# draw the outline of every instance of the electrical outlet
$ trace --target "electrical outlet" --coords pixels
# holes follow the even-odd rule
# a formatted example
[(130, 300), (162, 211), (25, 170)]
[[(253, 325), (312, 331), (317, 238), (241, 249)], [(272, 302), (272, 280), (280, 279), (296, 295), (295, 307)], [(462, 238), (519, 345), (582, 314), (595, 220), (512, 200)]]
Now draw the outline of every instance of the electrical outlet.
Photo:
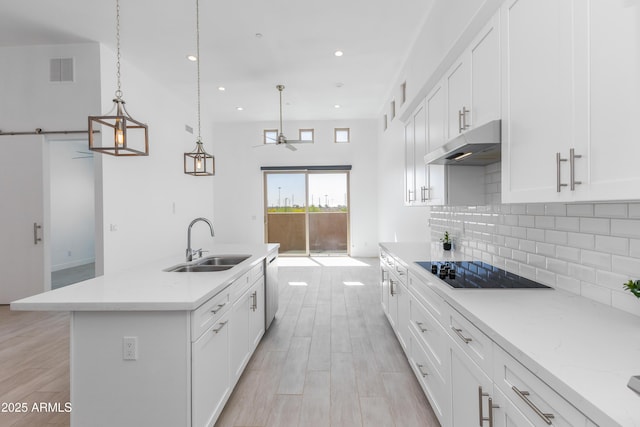
[(138, 356), (138, 341), (137, 337), (123, 337), (123, 360), (137, 360)]

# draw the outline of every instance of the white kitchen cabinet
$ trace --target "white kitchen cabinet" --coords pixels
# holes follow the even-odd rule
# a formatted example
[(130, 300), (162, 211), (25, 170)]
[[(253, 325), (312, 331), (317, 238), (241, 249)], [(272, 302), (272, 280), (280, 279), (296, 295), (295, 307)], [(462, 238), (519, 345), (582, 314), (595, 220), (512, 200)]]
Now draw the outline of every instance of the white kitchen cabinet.
[(535, 425), (521, 413), (514, 403), (505, 396), (499, 388), (495, 387), (493, 394), (495, 398), (493, 403), (499, 407), (493, 409), (494, 427), (534, 427)]
[(251, 308), (253, 304), (253, 298), (248, 288), (238, 299), (233, 305), (231, 309), (229, 325), (230, 335), (230, 353), (231, 367), (230, 371), (232, 382), (235, 382), (240, 376), (249, 358), (249, 319)]
[(579, 19), (588, 21), (588, 53), (588, 75), (589, 79), (588, 96), (588, 129), (589, 150), (582, 153), (584, 158), (576, 160), (577, 167), (586, 167), (578, 172), (578, 178), (588, 184), (586, 200), (620, 200), (640, 198), (640, 169), (637, 164), (637, 158), (640, 153), (637, 125), (640, 112), (640, 3), (636, 1), (591, 0), (581, 5)]
[(576, 94), (581, 83), (574, 67), (575, 59), (575, 26), (573, 11), (578, 6), (579, 0), (508, 0), (501, 9), (502, 79), (503, 106), (502, 129), (503, 203), (569, 201), (575, 197), (575, 192), (568, 189), (570, 174), (568, 162), (569, 151), (572, 147), (582, 154), (586, 141), (577, 135), (579, 114)]
[(445, 75), (445, 82), (447, 102), (447, 135), (448, 139), (454, 138), (466, 130), (471, 126), (471, 67), (467, 57), (468, 53), (466, 51), (454, 64)]
[(413, 115), (411, 119), (405, 126), (405, 136), (404, 146), (405, 150), (404, 155), (405, 164), (404, 173), (404, 197), (405, 205), (412, 206), (416, 201), (415, 172), (415, 144), (413, 126)]
[(249, 291), (252, 301), (249, 314), (249, 349), (251, 354), (252, 354), (265, 332), (265, 293), (264, 278), (260, 276), (254, 283)]
[(388, 312), (389, 300), (390, 290), (389, 292), (390, 279), (390, 275), (389, 268), (386, 262), (387, 256), (382, 252), (380, 262), (380, 270), (381, 276), (380, 280), (381, 286), (381, 303), (383, 311), (386, 315)]
[[(443, 85), (440, 82), (427, 96), (425, 105), (427, 118), (427, 148), (425, 154), (442, 146), (446, 141), (446, 116), (446, 105), (445, 90)], [(427, 177), (427, 186), (426, 195), (428, 199), (428, 204), (435, 205), (442, 205), (447, 203), (446, 180), (446, 166), (442, 165), (426, 165)], [(424, 155), (422, 155), (419, 160), (424, 163)]]
[(500, 94), (501, 88), (500, 59), (500, 14), (497, 12), (469, 46), (468, 60), (470, 64), (471, 81), (470, 116), (466, 122), (473, 127), (501, 118), (501, 101)]
[(397, 331), (399, 340), (406, 353), (409, 346), (409, 329), (410, 323), (409, 319), (410, 315), (410, 297), (408, 289), (404, 281), (399, 281), (396, 291), (397, 313), (396, 317), (397, 323)]
[(428, 152), (430, 148), (428, 144), (427, 133), (427, 112), (423, 101), (415, 111), (412, 118), (413, 126), (413, 131), (414, 151), (413, 162), (415, 185), (414, 183), (415, 195), (415, 203), (426, 205), (430, 197), (428, 193), (429, 189), (429, 167), (425, 165), (423, 160), (424, 156)]
[(229, 342), (229, 315), (225, 314), (199, 337), (197, 341), (192, 344), (192, 426), (212, 426), (222, 410), (231, 389), (230, 377)]

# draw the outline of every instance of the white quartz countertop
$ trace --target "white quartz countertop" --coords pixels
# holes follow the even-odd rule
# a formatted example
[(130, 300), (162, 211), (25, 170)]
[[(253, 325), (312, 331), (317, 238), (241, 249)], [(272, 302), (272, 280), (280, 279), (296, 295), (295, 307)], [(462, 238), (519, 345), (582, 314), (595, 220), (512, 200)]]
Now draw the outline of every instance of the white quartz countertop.
[(389, 252), (406, 265), (412, 274), (417, 275), (453, 307), (473, 323), (495, 342), (576, 407), (599, 426), (640, 426), (640, 395), (628, 388), (627, 384), (631, 376), (640, 374), (640, 318), (580, 296), (560, 290), (538, 289), (454, 289), (416, 264), (415, 261), (446, 260), (463, 260), (455, 252), (447, 253), (430, 243), (381, 243), (381, 247)]
[(166, 272), (162, 270), (185, 262), (184, 257), (175, 257), (160, 260), (118, 273), (106, 275), (16, 301), (11, 303), (11, 310), (62, 311), (140, 311), (193, 310), (228, 286), (232, 282), (272, 253), (277, 252), (279, 244), (216, 244), (203, 256), (224, 255), (252, 255), (248, 259), (228, 270), (213, 272)]

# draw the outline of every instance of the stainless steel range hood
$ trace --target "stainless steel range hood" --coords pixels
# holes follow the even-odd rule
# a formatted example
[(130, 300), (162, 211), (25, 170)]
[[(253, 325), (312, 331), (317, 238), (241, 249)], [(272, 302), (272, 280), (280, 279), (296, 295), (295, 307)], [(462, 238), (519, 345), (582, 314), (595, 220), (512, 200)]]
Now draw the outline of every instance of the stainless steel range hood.
[(469, 130), (448, 141), (441, 147), (425, 155), (424, 160), (426, 164), (455, 165), (481, 166), (497, 162), (501, 160), (501, 120), (494, 120)]

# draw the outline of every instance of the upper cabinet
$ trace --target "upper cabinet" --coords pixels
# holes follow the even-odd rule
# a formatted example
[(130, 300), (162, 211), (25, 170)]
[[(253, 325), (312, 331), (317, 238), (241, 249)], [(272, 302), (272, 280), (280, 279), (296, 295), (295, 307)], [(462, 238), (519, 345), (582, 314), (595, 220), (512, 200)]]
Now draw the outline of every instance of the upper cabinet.
[(640, 43), (638, 36), (640, 4), (636, 2), (597, 0), (508, 0), (501, 9), (502, 30), (503, 180), (503, 202), (561, 202), (633, 199), (640, 199), (640, 169), (635, 166), (635, 158), (640, 152), (640, 145), (631, 143), (635, 137), (633, 125), (640, 113)]

